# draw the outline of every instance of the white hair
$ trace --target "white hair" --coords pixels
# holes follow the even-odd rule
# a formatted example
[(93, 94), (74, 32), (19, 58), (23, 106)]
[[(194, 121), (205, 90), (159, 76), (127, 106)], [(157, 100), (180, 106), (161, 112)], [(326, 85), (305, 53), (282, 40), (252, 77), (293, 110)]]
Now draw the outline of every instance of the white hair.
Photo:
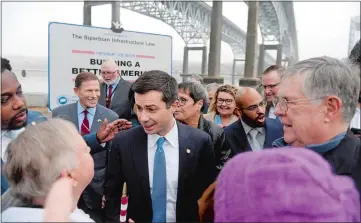
[(360, 88), (360, 74), (357, 75), (354, 69), (348, 64), (336, 59), (324, 56), (324, 57), (311, 58), (297, 63), (286, 69), (282, 75), (282, 81), (294, 75), (303, 75), (304, 79), (301, 88), (304, 95), (309, 99), (320, 98), (333, 95), (339, 98), (342, 102), (342, 110), (344, 121), (345, 123), (349, 124), (355, 112)]
[(71, 170), (77, 167), (77, 162), (74, 140), (74, 133), (77, 133), (74, 125), (67, 121), (55, 118), (29, 127), (8, 145), (6, 154), (8, 158), (4, 170), (5, 174), (12, 192), (15, 196), (27, 203), (32, 202), (32, 199), (38, 197), (46, 197), (52, 185), (58, 178), (63, 170)]

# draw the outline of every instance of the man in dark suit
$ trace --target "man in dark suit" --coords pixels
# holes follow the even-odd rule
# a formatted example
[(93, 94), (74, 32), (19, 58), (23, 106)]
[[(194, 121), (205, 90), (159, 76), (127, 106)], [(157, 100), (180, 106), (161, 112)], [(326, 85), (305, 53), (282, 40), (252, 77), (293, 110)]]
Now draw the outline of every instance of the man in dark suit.
[[(102, 106), (97, 103), (100, 93), (99, 88), (99, 80), (94, 74), (85, 72), (76, 76), (75, 83), (75, 87), (74, 89), (75, 93), (79, 98), (78, 102), (58, 107), (53, 110), (52, 115), (54, 117), (60, 117), (72, 122), (78, 128), (81, 135), (86, 135), (98, 132), (105, 119), (106, 119), (112, 122), (118, 119), (118, 115), (113, 111)], [(92, 181), (83, 193), (78, 205), (82, 209), (92, 217), (97, 222), (102, 222), (104, 215), (101, 208), (107, 163), (107, 149), (102, 150), (97, 152), (91, 151), (94, 162), (94, 169), (95, 167), (94, 177)], [(102, 147), (106, 146), (104, 143)]]
[(108, 222), (119, 222), (121, 188), (126, 181), (128, 191), (129, 201), (127, 212), (127, 217), (137, 222), (192, 222), (199, 221), (197, 202), (206, 188), (215, 180), (215, 169), (213, 148), (210, 136), (203, 131), (176, 122), (173, 115), (178, 103), (178, 93), (176, 80), (165, 72), (159, 71), (148, 71), (137, 79), (132, 88), (135, 93), (135, 100), (140, 126), (118, 133), (112, 143), (108, 175), (105, 189), (106, 201), (106, 214)]
[(114, 60), (107, 60), (102, 63), (101, 68), (101, 74), (104, 82), (100, 84), (100, 88), (101, 96), (100, 94), (99, 104), (104, 106), (114, 111), (118, 114), (119, 118), (123, 118), (128, 119), (128, 114), (130, 114), (130, 107), (127, 102), (128, 100), (128, 93), (131, 86), (131, 83), (121, 78), (120, 71), (118, 66)]
[(265, 117), (265, 107), (267, 103), (255, 89), (247, 87), (242, 87), (237, 93), (236, 98), (236, 102), (241, 112), (241, 116), (238, 121), (225, 128), (226, 142), (235, 154), (241, 153), (247, 151), (254, 151), (261, 150), (264, 148), (272, 148), (272, 142), (277, 139), (283, 136), (283, 127), (278, 119), (272, 119)]

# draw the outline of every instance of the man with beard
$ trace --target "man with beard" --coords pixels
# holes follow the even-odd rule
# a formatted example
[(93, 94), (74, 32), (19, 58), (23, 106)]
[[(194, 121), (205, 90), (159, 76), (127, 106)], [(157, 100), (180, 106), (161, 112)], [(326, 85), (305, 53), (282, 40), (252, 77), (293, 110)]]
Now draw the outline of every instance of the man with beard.
[(262, 79), (262, 85), (264, 92), (264, 96), (267, 101), (265, 116), (271, 118), (275, 119), (277, 117), (274, 115), (274, 111), (273, 100), (277, 95), (279, 89), (280, 77), (283, 70), (284, 70), (283, 67), (277, 65), (273, 65), (269, 67), (263, 72)]
[(240, 109), (241, 115), (240, 119), (236, 122), (225, 128), (226, 140), (228, 145), (232, 150), (236, 154), (248, 151), (258, 151), (264, 148), (271, 148), (274, 140), (283, 136), (283, 129), (281, 123), (276, 119), (272, 119), (265, 117), (265, 107), (267, 103), (255, 89), (247, 87), (244, 87), (237, 92), (236, 101), (238, 108)]
[(112, 110), (118, 114), (119, 118), (123, 118), (128, 119), (130, 118), (131, 110), (130, 102), (128, 100), (128, 93), (131, 87), (131, 83), (121, 78), (120, 71), (118, 66), (114, 60), (105, 60), (101, 66), (101, 73), (103, 81), (100, 85), (100, 93), (99, 104), (103, 106)]

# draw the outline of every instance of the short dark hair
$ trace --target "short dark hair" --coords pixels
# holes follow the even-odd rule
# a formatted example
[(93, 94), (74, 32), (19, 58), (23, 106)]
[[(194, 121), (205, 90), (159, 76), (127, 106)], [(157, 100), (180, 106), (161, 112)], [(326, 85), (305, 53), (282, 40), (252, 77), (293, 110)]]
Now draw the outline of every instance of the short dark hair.
[(97, 80), (100, 84), (100, 82), (97, 76), (94, 74), (90, 72), (83, 72), (79, 74), (78, 74), (75, 79), (75, 87), (78, 88), (80, 87), (83, 82), (93, 80)]
[(204, 87), (200, 83), (192, 81), (186, 81), (179, 84), (178, 85), (178, 89), (180, 89), (184, 91), (185, 92), (189, 93), (189, 96), (193, 99), (195, 103), (199, 101), (199, 100), (203, 100), (203, 106), (201, 110), (203, 110), (204, 106), (206, 105), (207, 99), (207, 93)]
[(355, 45), (351, 51), (349, 57), (350, 62), (352, 63), (360, 66), (361, 64), (361, 50), (360, 39)]
[(285, 69), (281, 66), (277, 65), (272, 65), (270, 66), (264, 70), (263, 75), (267, 74), (273, 71), (277, 71), (279, 74), (280, 75), (284, 70)]
[(144, 73), (133, 83), (132, 90), (136, 93), (140, 94), (144, 94), (150, 91), (157, 91), (162, 92), (163, 96), (162, 100), (166, 103), (168, 109), (178, 98), (178, 93), (177, 82), (175, 78), (171, 76), (167, 73), (163, 71), (157, 70), (152, 70)]
[(10, 62), (9, 60), (5, 58), (1, 58), (1, 73), (2, 73), (6, 70), (12, 71), (12, 66), (11, 68)]

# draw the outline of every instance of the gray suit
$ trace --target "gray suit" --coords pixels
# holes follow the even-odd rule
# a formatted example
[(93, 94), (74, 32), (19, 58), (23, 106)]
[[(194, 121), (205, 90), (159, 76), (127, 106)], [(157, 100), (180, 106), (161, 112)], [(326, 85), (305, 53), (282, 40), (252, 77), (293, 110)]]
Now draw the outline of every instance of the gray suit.
[[(98, 122), (99, 119), (103, 121), (106, 117), (109, 122), (115, 121), (119, 116), (113, 111), (102, 106), (97, 104), (95, 113), (92, 125), (90, 130), (91, 134), (83, 137), (92, 151), (96, 150), (96, 152), (91, 152), (94, 160), (94, 167), (95, 171), (93, 180), (88, 186), (83, 193), (78, 205), (81, 208), (91, 216), (94, 220), (102, 215), (101, 203), (101, 199), (104, 191), (103, 186), (105, 181), (105, 177), (107, 164), (107, 156), (108, 152), (107, 147), (109, 146), (101, 147), (100, 145), (93, 149), (89, 143), (90, 140), (87, 141), (87, 138), (97, 138), (95, 137), (91, 137), (92, 134), (96, 134), (100, 127), (103, 122)], [(52, 117), (59, 117), (67, 120), (71, 122), (75, 125), (77, 129), (79, 128), (78, 121), (77, 103), (73, 103), (67, 105), (61, 106), (54, 109), (52, 113)], [(95, 214), (99, 216), (94, 217)]]
[[(130, 115), (130, 104), (128, 100), (128, 94), (132, 84), (129, 82), (121, 78), (117, 86), (113, 91), (113, 96), (111, 101), (110, 108), (112, 110), (118, 114), (119, 118), (123, 118), (128, 119)], [(107, 88), (105, 83), (101, 83), (100, 86), (100, 90), (101, 94), (99, 100), (99, 104), (105, 106), (106, 106), (106, 102)]]

